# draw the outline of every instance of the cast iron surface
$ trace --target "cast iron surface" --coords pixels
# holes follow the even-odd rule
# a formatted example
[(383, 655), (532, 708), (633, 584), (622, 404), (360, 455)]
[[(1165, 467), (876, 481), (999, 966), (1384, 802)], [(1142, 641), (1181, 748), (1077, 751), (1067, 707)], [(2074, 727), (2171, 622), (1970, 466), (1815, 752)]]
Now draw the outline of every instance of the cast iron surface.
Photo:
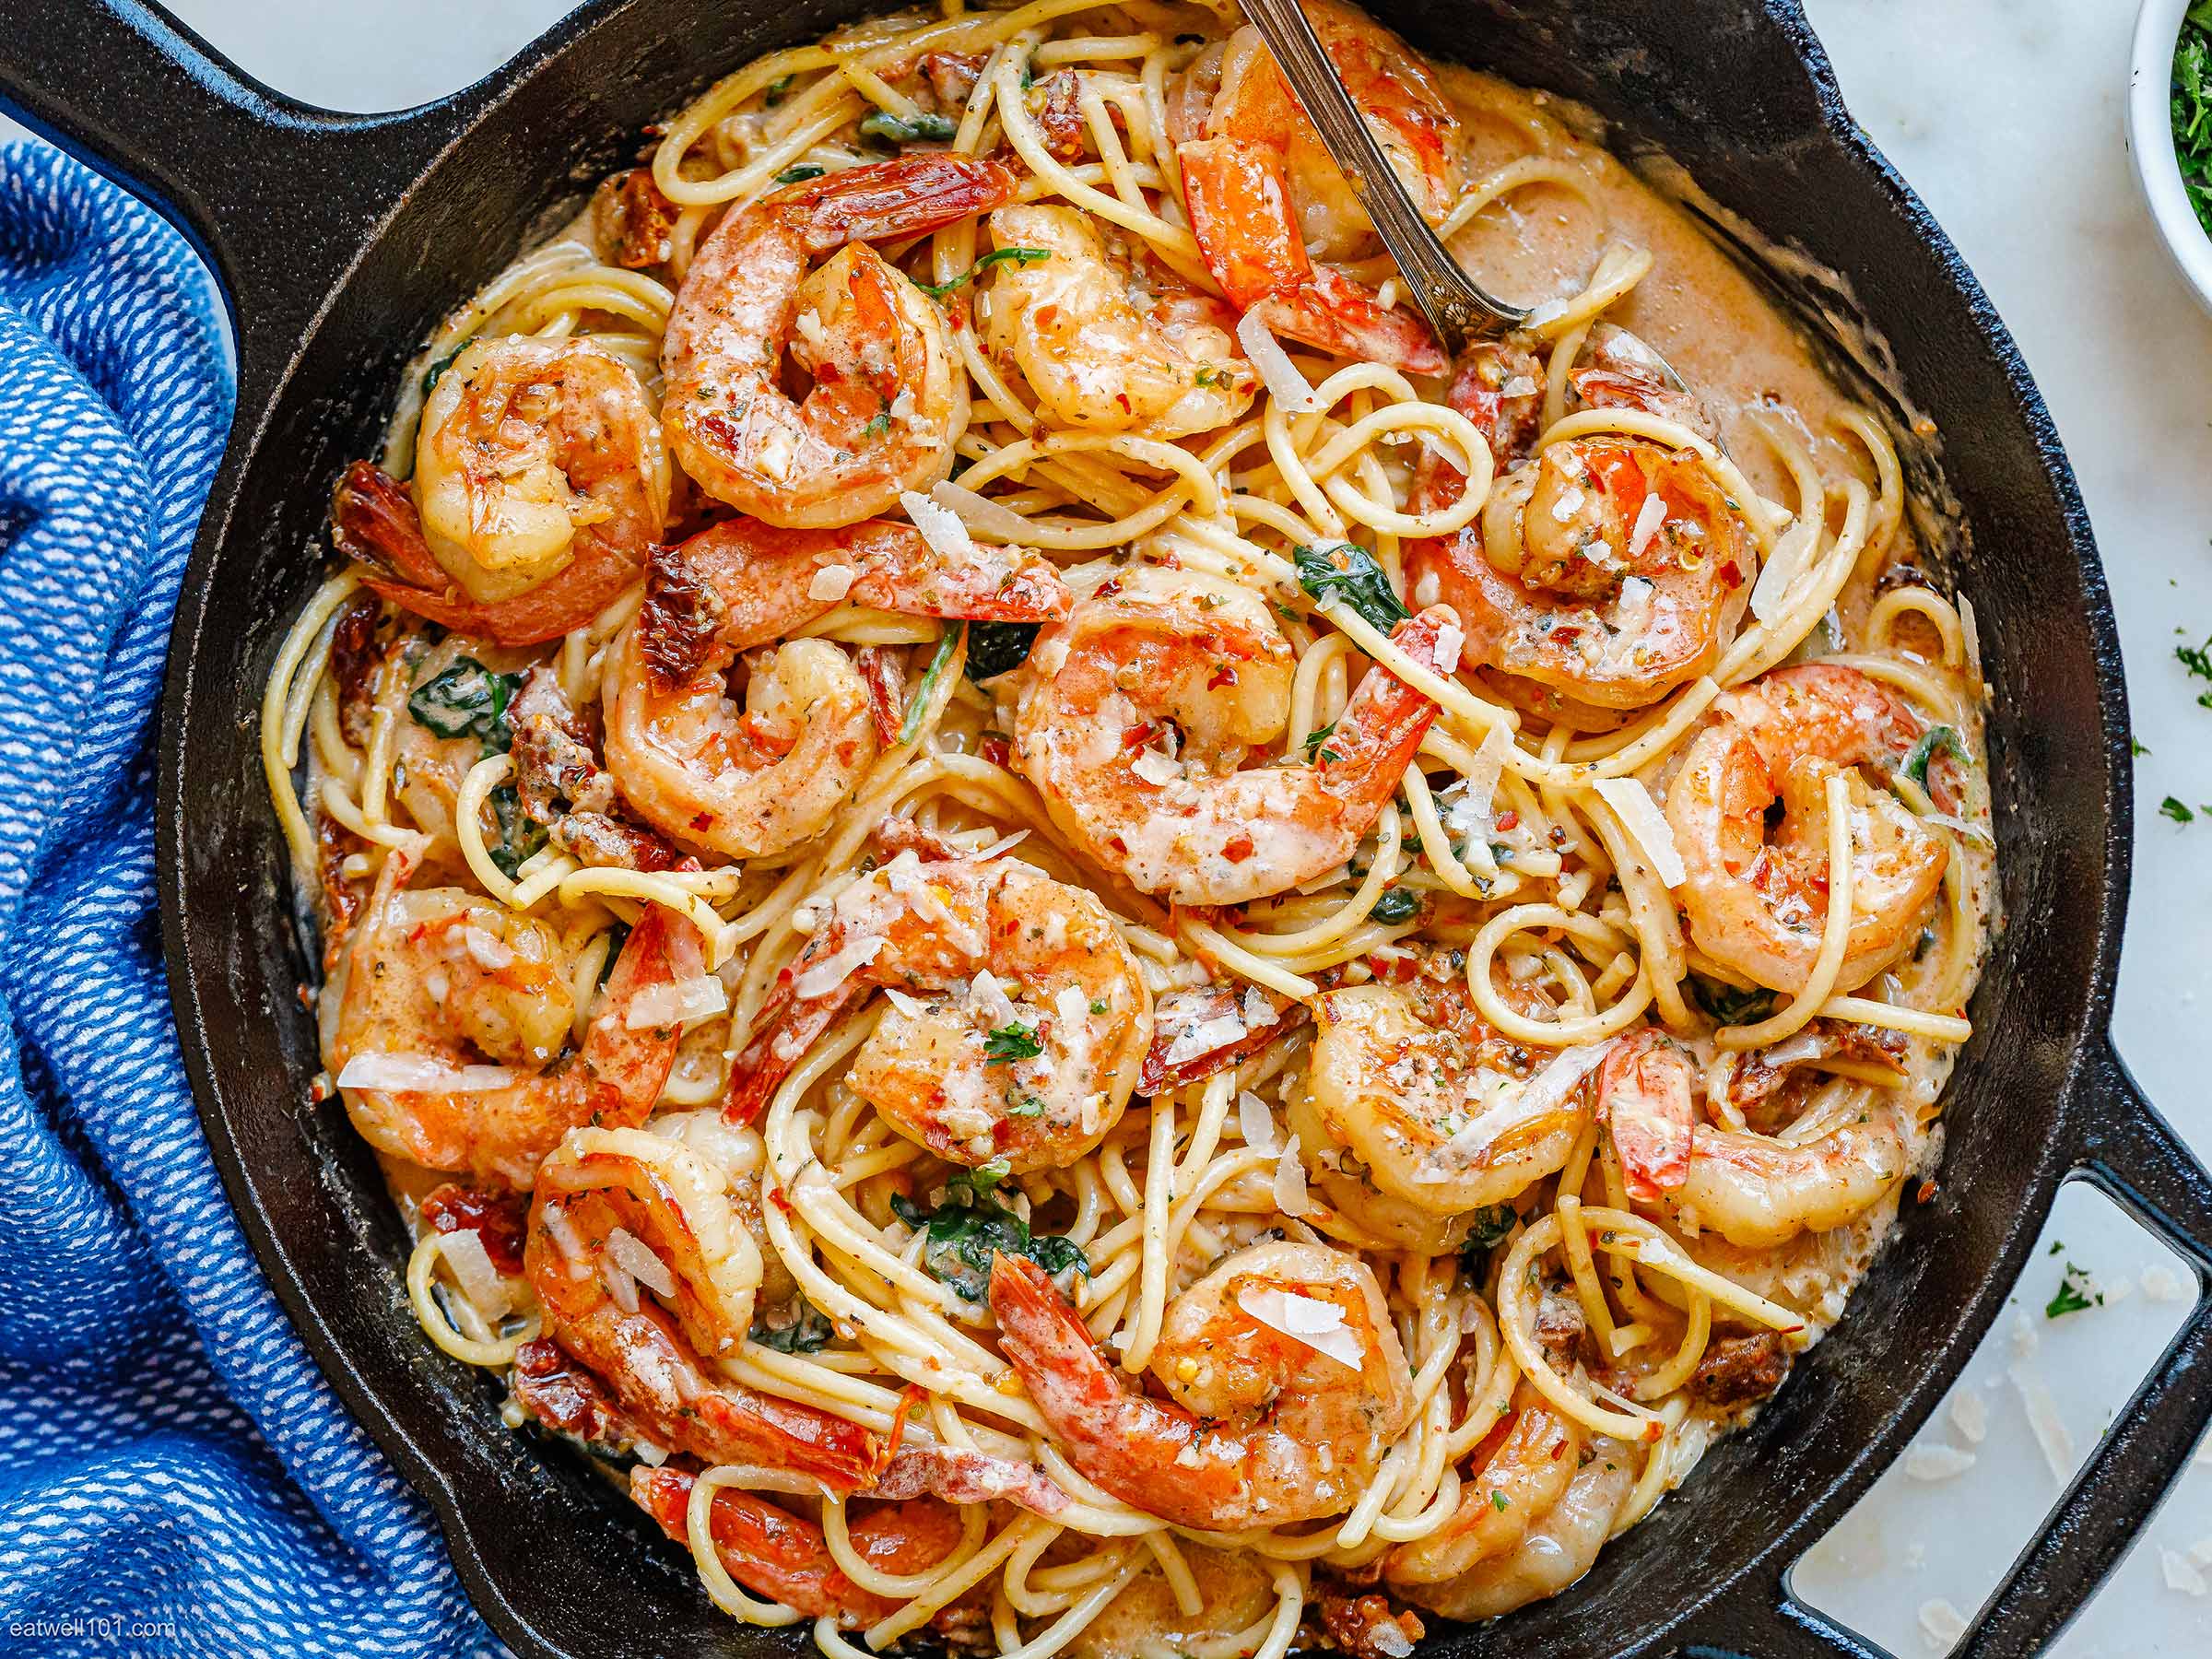
[[(439, 1515), (467, 1588), (505, 1641), (524, 1655), (765, 1654), (798, 1640), (736, 1627), (707, 1605), (682, 1558), (571, 1456), (502, 1430), (488, 1381), (429, 1349), (405, 1305), (399, 1237), (371, 1159), (335, 1102), (307, 1103), (315, 1053), (280, 839), (264, 797), (254, 731), (260, 688), (287, 621), (324, 570), (326, 497), (343, 463), (371, 449), (402, 365), (439, 316), (637, 147), (639, 131), (719, 72), (865, 10), (863, 0), (601, 0), (475, 88), (403, 116), (356, 119), (307, 111), (244, 80), (160, 12), (135, 0), (6, 0), (0, 88), (17, 112), (156, 199), (209, 254), (229, 292), (241, 338), (240, 414), (186, 581), (170, 661), (159, 799), (165, 936), (183, 1047), (209, 1140), (267, 1276), (334, 1385)], [(1849, 278), (1848, 293), (1799, 278), (1780, 285), (1813, 314), (1887, 339), (1902, 388), (1944, 430), (1943, 469), (1972, 542), (1959, 572), (2001, 699), (1989, 722), (2007, 924), (1972, 1011), (1978, 1035), (1959, 1067), (1942, 1183), (1860, 1290), (1839, 1335), (1812, 1352), (1752, 1430), (1733, 1438), (1567, 1596), (1429, 1643), (1433, 1655), (1871, 1653), (1786, 1595), (1786, 1569), (1908, 1441), (1999, 1310), (2061, 1180), (2084, 1169), (2206, 1265), (2212, 1184), (2125, 1077), (2106, 1031), (2130, 845), (2126, 724), (2117, 642), (2086, 518), (2048, 418), (2006, 334), (1947, 240), (1847, 117), (1820, 49), (1790, 0), (1393, 0), (1375, 8), (1423, 48), (1571, 96), (1685, 166), (1721, 207)], [(2044, 1647), (2123, 1550), (2212, 1415), (2212, 1305), (2204, 1302), (1981, 1616), (1962, 1653), (2026, 1654)]]

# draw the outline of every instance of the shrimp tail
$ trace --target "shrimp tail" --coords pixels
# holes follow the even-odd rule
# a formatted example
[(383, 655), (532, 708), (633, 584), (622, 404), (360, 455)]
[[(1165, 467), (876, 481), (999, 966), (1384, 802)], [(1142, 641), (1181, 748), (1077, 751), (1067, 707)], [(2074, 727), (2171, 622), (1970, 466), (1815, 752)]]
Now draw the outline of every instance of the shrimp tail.
[(822, 257), (849, 243), (920, 236), (1013, 201), (1020, 187), (1017, 174), (1001, 161), (961, 154), (939, 153), (855, 167), (788, 187), (765, 203), (803, 227), (807, 251), (812, 257)]
[(332, 499), (333, 538), (338, 551), (365, 567), (364, 585), (380, 597), (453, 630), (514, 647), (542, 643), (591, 621), (638, 578), (640, 564), (606, 543), (595, 541), (557, 577), (503, 601), (486, 604), (472, 600), (437, 562), (424, 538), (416, 504), (406, 487), (365, 460), (348, 466)]
[[(1328, 742), (1316, 760), (1324, 789), (1349, 802), (1385, 798), (1394, 790), (1441, 711), (1431, 697), (1379, 665), (1362, 677)], [(1432, 606), (1396, 626), (1390, 638), (1416, 664), (1449, 677), (1457, 665), (1459, 628), (1456, 615), (1449, 606)]]
[(1450, 370), (1450, 360), (1420, 318), (1384, 308), (1377, 295), (1330, 267), (1313, 265), (1301, 238), (1278, 151), (1270, 146), (1223, 135), (1185, 143), (1177, 147), (1192, 225), (1211, 274), (1238, 309), (1256, 312), (1269, 331), (1339, 355), (1384, 362), (1407, 372), (1441, 377)]
[[(839, 1569), (819, 1527), (746, 1490), (724, 1487), (714, 1491), (709, 1512), (708, 1528), (724, 1568), (741, 1585), (813, 1618), (832, 1617), (845, 1629), (864, 1627), (890, 1615), (897, 1604), (858, 1587)], [(959, 1519), (938, 1502), (916, 1501), (877, 1508), (851, 1521), (848, 1535), (855, 1552), (873, 1566), (896, 1574), (921, 1571), (944, 1559), (960, 1541)], [(689, 1502), (697, 1473), (670, 1464), (655, 1468), (639, 1465), (630, 1471), (631, 1498), (675, 1541), (688, 1544)]]
[(723, 1112), (726, 1121), (740, 1126), (757, 1119), (794, 1065), (829, 1028), (852, 999), (867, 989), (857, 978), (850, 978), (828, 995), (801, 1002), (793, 990), (787, 974), (759, 1012), (753, 1038), (733, 1061)]
[(992, 1312), (1000, 1327), (1002, 1349), (1057, 1431), (1080, 1452), (1086, 1440), (1101, 1447), (1120, 1441), (1119, 1424), (1126, 1396), (1122, 1386), (1100, 1355), (1082, 1319), (1039, 1266), (1025, 1259), (996, 1252), (993, 1259), (988, 1294)]

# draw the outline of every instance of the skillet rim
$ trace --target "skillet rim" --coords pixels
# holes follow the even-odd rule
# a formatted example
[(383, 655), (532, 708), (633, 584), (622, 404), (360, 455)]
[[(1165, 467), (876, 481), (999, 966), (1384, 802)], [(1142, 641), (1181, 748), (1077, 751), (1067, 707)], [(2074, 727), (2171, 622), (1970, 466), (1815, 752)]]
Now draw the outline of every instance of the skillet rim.
[[(1674, 1630), (1773, 1576), (1768, 1570), (1786, 1551), (1783, 1572), (1803, 1548), (1795, 1541), (1814, 1520), (1831, 1525), (1920, 1426), (1991, 1326), (2058, 1187), (2077, 1164), (2071, 1131), (2090, 1108), (2081, 1097), (2100, 1045), (2106, 1045), (2131, 864), (2132, 794), (2126, 786), (2127, 706), (2112, 606), (2086, 510), (2053, 421), (2014, 339), (1948, 236), (1847, 112), (1824, 50), (1793, 0), (1759, 0), (1759, 6), (1790, 47), (1815, 94), (1818, 134), (1873, 184), (1944, 274), (2003, 376), (2014, 416), (2029, 438), (2079, 574), (2103, 740), (2100, 793), (2107, 831), (2095, 948), (2088, 959), (2054, 1119), (2058, 1133), (2029, 1175), (2024, 1219), (2000, 1245), (1931, 1363), (1904, 1386), (1885, 1424), (1827, 1485), (1819, 1501), (1785, 1532), (1736, 1563)], [(210, 618), (214, 572), (229, 537), (243, 477), (294, 382), (304, 346), (382, 238), (404, 196), (369, 218), (342, 269), (299, 335), (276, 347), (280, 360), (249, 379), (241, 329), (241, 409), (183, 578), (161, 707), (157, 833), (163, 941), (187, 1073), (229, 1198), (281, 1304), (348, 1409), (437, 1513), (455, 1565), (474, 1602), (502, 1636), (564, 1651), (505, 1594), (482, 1559), (456, 1489), (350, 1358), (316, 1307), (253, 1191), (206, 1038), (190, 953), (184, 851), (188, 731), (199, 645)], [(532, 83), (573, 42), (623, 6), (624, 0), (599, 0), (570, 16), (483, 80), (421, 111), (457, 118), (444, 144), (418, 159), (418, 176), (465, 144), (503, 102)]]

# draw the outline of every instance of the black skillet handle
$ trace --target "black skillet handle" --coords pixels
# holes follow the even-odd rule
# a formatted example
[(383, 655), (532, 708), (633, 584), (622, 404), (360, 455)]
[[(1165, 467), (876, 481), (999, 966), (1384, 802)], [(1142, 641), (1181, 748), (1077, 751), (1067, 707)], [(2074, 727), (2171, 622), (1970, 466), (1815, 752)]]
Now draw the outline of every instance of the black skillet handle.
[(251, 391), (263, 360), (287, 357), (391, 201), (465, 128), (485, 88), (397, 115), (333, 114), (295, 102), (252, 80), (158, 6), (143, 0), (4, 0), (0, 41), (0, 105), (96, 168), (151, 200), (207, 256), (228, 292), (240, 335), (241, 394)]
[[(2072, 1159), (2081, 1171), (2184, 1256), (2196, 1274), (2198, 1299), (2183, 1328), (2098, 1443), (2088, 1462), (1972, 1622), (1951, 1659), (2023, 1659), (2044, 1653), (2125, 1554), (2191, 1457), (2212, 1418), (2212, 1179), (2136, 1085), (2105, 1035), (2090, 1043), (2065, 1121), (2077, 1126)], [(1883, 1659), (1883, 1651), (1794, 1599), (1776, 1574), (1747, 1583), (1718, 1600), (1705, 1631), (1719, 1641), (1684, 1647), (1685, 1659)]]
[(2043, 1653), (2130, 1547), (2190, 1459), (2212, 1418), (2212, 1176), (2140, 1091), (2106, 1036), (2090, 1047), (2068, 1120), (2081, 1124), (2076, 1159), (2082, 1172), (2183, 1255), (2195, 1275), (2197, 1299), (2187, 1321), (2132, 1398), (2123, 1406), (2064, 1498), (1991, 1595), (1955, 1653), (1957, 1659), (1986, 1659)]

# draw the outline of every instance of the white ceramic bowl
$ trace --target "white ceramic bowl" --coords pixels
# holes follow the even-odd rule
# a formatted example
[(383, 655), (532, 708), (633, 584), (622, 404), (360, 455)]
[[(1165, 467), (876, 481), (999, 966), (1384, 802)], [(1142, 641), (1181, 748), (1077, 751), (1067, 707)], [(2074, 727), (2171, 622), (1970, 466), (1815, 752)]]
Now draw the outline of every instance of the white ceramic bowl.
[(2171, 60), (2189, 0), (2145, 0), (2139, 12), (2133, 39), (2128, 108), (2129, 139), (2136, 174), (2153, 218), (2176, 265), (2207, 311), (2212, 311), (2212, 240), (2195, 216), (2185, 191), (2173, 143), (2171, 112)]

